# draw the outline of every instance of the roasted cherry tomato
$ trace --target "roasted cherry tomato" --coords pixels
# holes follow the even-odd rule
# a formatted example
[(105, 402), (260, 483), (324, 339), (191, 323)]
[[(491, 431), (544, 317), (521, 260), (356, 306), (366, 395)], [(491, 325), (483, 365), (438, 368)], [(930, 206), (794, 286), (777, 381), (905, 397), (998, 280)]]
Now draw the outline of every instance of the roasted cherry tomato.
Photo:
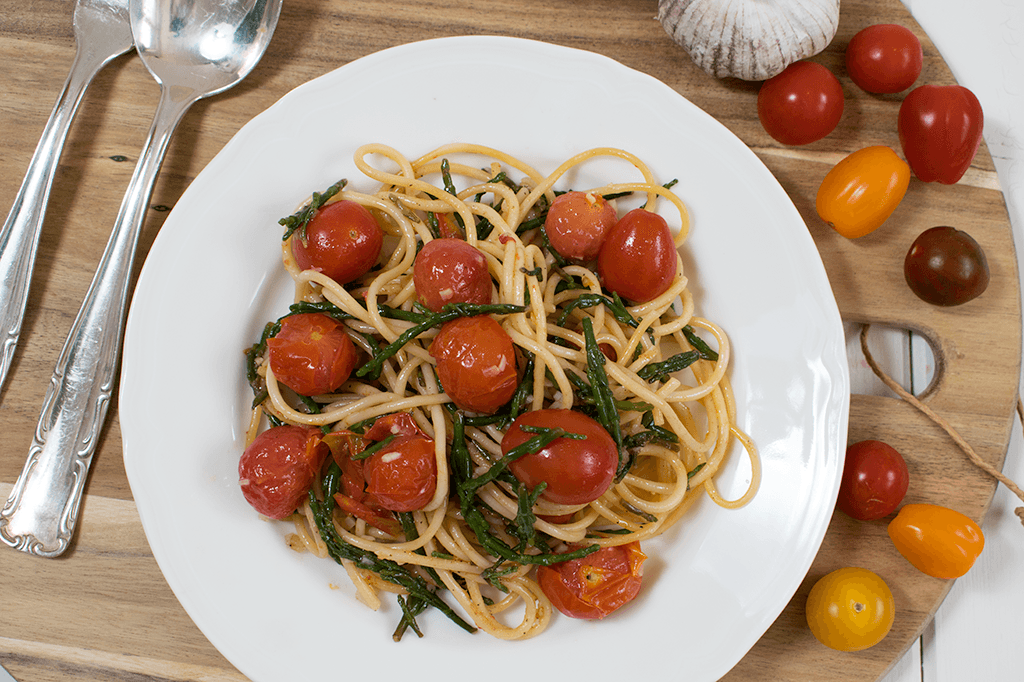
[(374, 441), (381, 441), (391, 435), (402, 436), (412, 436), (429, 437), (419, 426), (411, 414), (407, 412), (398, 412), (381, 416), (376, 419), (364, 435), (367, 439)]
[(503, 456), (536, 435), (523, 430), (523, 426), (563, 429), (567, 433), (582, 435), (585, 439), (558, 438), (537, 452), (524, 455), (510, 463), (509, 468), (515, 477), (533, 489), (542, 482), (548, 484), (541, 497), (554, 503), (572, 505), (585, 504), (599, 498), (610, 486), (618, 466), (619, 458), (617, 446), (607, 431), (595, 420), (579, 412), (562, 409), (542, 409), (522, 414), (515, 420), (502, 439), (501, 447)]
[(589, 192), (571, 191), (557, 197), (552, 203), (545, 219), (544, 230), (551, 245), (557, 253), (566, 258), (580, 262), (590, 261), (596, 258), (605, 239), (617, 220), (616, 210), (602, 196)]
[(447, 303), (490, 303), (492, 294), (492, 283), (485, 256), (480, 251), (463, 240), (451, 238), (440, 238), (426, 243), (416, 257), (413, 272), (414, 285), (420, 300), (428, 309), (437, 312)]
[(805, 612), (807, 622), (814, 636), (826, 646), (841, 651), (859, 651), (878, 644), (890, 631), (895, 619), (895, 608), (893, 595), (884, 580), (873, 572), (862, 568), (842, 568), (828, 574), (815, 583), (808, 596)]
[(948, 226), (940, 226), (927, 229), (914, 241), (905, 258), (904, 273), (908, 285), (917, 296), (928, 303), (940, 306), (953, 306), (965, 303), (981, 295), (986, 289), (990, 280), (990, 272), (984, 252), (979, 244), (967, 233)]
[(394, 511), (411, 511), (421, 509), (434, 497), (437, 479), (437, 471), (434, 440), (416, 435), (397, 435), (382, 448), (364, 461), (364, 472), (368, 499), (377, 506)]
[(455, 405), (462, 409), (491, 415), (510, 400), (518, 385), (514, 348), (508, 333), (491, 317), (482, 315), (456, 319), (443, 325), (430, 347), (430, 354), (437, 360), (437, 373), (443, 388)]
[(967, 573), (984, 548), (984, 536), (980, 527), (973, 520), (957, 511), (935, 504), (909, 504), (902, 507), (888, 527), (888, 533), (897, 550), (917, 569), (930, 576), (945, 579), (957, 578)]
[(342, 323), (331, 317), (320, 313), (305, 313), (286, 317), (281, 322), (281, 330), (267, 341), (270, 366), (277, 380), (301, 395), (311, 396), (332, 392), (348, 379), (357, 361), (356, 350)]
[(342, 200), (322, 206), (306, 226), (304, 241), (297, 231), (291, 238), (291, 248), (297, 264), (302, 270), (313, 269), (319, 271), (341, 284), (348, 284), (369, 271), (378, 260), (383, 243), (383, 232), (371, 213), (363, 206), (352, 201)]
[(841, 119), (844, 107), (844, 98), (841, 84), (828, 68), (813, 62), (799, 61), (791, 64), (782, 72), (764, 82), (758, 94), (757, 111), (764, 129), (778, 142), (788, 145), (804, 145), (822, 139), (833, 131)]
[(909, 486), (909, 472), (905, 460), (899, 452), (886, 443), (875, 440), (866, 440), (851, 445), (847, 448), (843, 475), (837, 502), (838, 509), (857, 520), (873, 520), (882, 518), (895, 511), (905, 496)]
[(331, 452), (322, 441), (320, 429), (306, 426), (283, 425), (271, 428), (259, 434), (243, 453), (239, 462), (239, 482), (244, 497), (257, 512), (273, 519), (283, 519), (295, 511), (303, 497), (307, 494), (325, 459)]
[(666, 291), (676, 277), (678, 255), (671, 232), (664, 218), (645, 209), (635, 209), (625, 214), (610, 231), (598, 255), (598, 269), (604, 288), (634, 302), (641, 303), (652, 300)]
[(901, 105), (898, 117), (898, 133), (904, 155), (915, 175), (923, 181), (950, 184), (958, 182), (969, 167), (981, 143), (983, 130), (983, 110), (977, 98), (968, 88), (957, 85), (940, 86), (934, 85), (922, 85), (911, 91)]
[(581, 619), (601, 619), (635, 598), (641, 587), (644, 561), (646, 557), (641, 551), (639, 542), (634, 541), (625, 545), (603, 548), (581, 558), (538, 568), (537, 578), (540, 588), (556, 608), (566, 616)]
[(877, 24), (862, 29), (851, 40), (845, 52), (845, 60), (847, 71), (854, 83), (867, 92), (878, 94), (888, 94), (901, 92), (912, 86), (919, 76), (923, 65), (923, 51), (919, 39), (907, 28), (894, 24)]
[(817, 214), (842, 236), (852, 239), (866, 235), (878, 228), (888, 219), (902, 201), (909, 186), (910, 167), (887, 146), (871, 146), (854, 152), (843, 159), (830, 170), (820, 185), (816, 199)]

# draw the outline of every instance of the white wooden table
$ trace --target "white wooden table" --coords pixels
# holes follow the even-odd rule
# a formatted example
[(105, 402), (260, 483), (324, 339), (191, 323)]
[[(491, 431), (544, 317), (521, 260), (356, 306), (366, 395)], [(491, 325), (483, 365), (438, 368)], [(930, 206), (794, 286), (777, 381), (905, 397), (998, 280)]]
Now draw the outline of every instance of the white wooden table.
[[(1000, 486), (983, 526), (987, 546), (969, 574), (958, 580), (920, 640), (881, 682), (1020, 682), (1024, 676), (1024, 528), (1013, 510), (1022, 504), (1011, 492)], [(985, 116), (984, 134), (1006, 199), (1020, 266), (1024, 247), (1024, 3), (1020, 0), (977, 0), (967, 3), (951, 0), (902, 0), (937, 47), (959, 83), (971, 89), (981, 101)], [(929, 372), (919, 343), (894, 330), (887, 330), (886, 338), (872, 336), (872, 348), (888, 349), (886, 362), (893, 377), (902, 377), (905, 388), (913, 377), (919, 388), (926, 385), (920, 375)], [(861, 363), (857, 338), (849, 338), (854, 391), (864, 393), (887, 392)], [(1020, 485), (1024, 480), (1024, 443), (1019, 426), (1014, 430), (1003, 472)], [(912, 365), (905, 357), (912, 343), (914, 350)]]

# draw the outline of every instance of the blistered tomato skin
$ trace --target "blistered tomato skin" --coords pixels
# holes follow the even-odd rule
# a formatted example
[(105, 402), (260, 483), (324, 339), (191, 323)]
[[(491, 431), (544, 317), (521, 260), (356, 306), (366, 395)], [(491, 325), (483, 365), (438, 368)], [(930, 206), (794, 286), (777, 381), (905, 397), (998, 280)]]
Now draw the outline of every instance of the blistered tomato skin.
[(841, 119), (844, 107), (844, 97), (841, 84), (828, 68), (814, 62), (798, 61), (790, 65), (782, 72), (764, 82), (759, 90), (757, 106), (759, 118), (765, 130), (778, 142), (788, 145), (806, 145), (821, 139), (833, 131)]
[(244, 497), (259, 514), (275, 519), (283, 519), (295, 511), (302, 499), (308, 492), (322, 464), (331, 451), (320, 438), (321, 430), (314, 427), (284, 425), (271, 428), (259, 434), (243, 453), (239, 462), (239, 481)]
[(641, 551), (639, 541), (624, 545), (604, 548), (582, 558), (540, 567), (537, 572), (537, 578), (540, 588), (556, 608), (566, 616), (579, 619), (601, 619), (633, 600), (639, 592), (642, 585), (643, 565), (646, 557)]
[(551, 204), (545, 222), (544, 229), (550, 243), (557, 253), (568, 259), (580, 262), (592, 261), (596, 258), (607, 235), (615, 224), (617, 217), (615, 209), (601, 196), (589, 192), (571, 191), (557, 197)]
[(468, 303), (485, 304), (490, 303), (492, 295), (492, 283), (485, 256), (477, 249), (461, 239), (442, 238), (432, 240), (423, 246), (414, 263), (413, 277), (416, 290), (421, 302), (429, 309), (437, 313), (447, 303)]
[(968, 572), (984, 548), (984, 536), (980, 527), (970, 518), (952, 509), (938, 505), (917, 503), (905, 505), (888, 525), (888, 533), (896, 549), (913, 565), (922, 572), (935, 578), (948, 579), (959, 578)]
[(599, 253), (597, 269), (605, 290), (637, 303), (642, 303), (655, 299), (669, 288), (676, 277), (678, 265), (678, 255), (671, 232), (665, 219), (654, 213), (641, 209), (634, 209), (623, 216), (610, 231)]
[(509, 468), (515, 477), (532, 489), (541, 483), (548, 484), (541, 497), (554, 503), (572, 505), (585, 504), (597, 499), (611, 486), (618, 465), (619, 457), (615, 441), (597, 421), (579, 412), (562, 409), (542, 409), (525, 413), (515, 420), (502, 439), (501, 447), (503, 456), (536, 435), (523, 430), (522, 426), (561, 428), (566, 432), (586, 436), (582, 440), (560, 437), (535, 453), (527, 454), (511, 462)]
[(902, 201), (908, 189), (911, 175), (909, 166), (891, 149), (885, 146), (870, 146), (851, 153), (832, 168), (822, 181), (816, 197), (816, 209), (819, 216), (842, 236), (852, 239), (864, 236), (879, 228), (892, 214)]
[(322, 206), (306, 226), (304, 242), (298, 231), (291, 238), (291, 249), (297, 264), (302, 270), (312, 269), (321, 272), (341, 284), (350, 283), (369, 271), (377, 263), (383, 243), (383, 232), (371, 213), (365, 207), (352, 201), (342, 200)]
[(845, 52), (845, 60), (847, 71), (854, 83), (867, 92), (877, 94), (889, 94), (901, 92), (912, 86), (919, 76), (923, 66), (923, 50), (920, 42), (913, 32), (903, 26), (892, 24), (879, 24), (864, 28), (852, 38)]
[(267, 341), (270, 367), (278, 381), (301, 395), (310, 396), (332, 392), (348, 379), (357, 361), (357, 352), (342, 323), (322, 313), (306, 313), (285, 317), (281, 322), (281, 330)]
[(954, 306), (963, 304), (978, 297), (987, 289), (990, 279), (990, 270), (982, 247), (967, 233), (949, 226), (938, 226), (927, 230), (917, 237), (909, 249), (904, 262), (904, 273), (907, 284), (920, 299), (937, 306)]
[(805, 609), (806, 620), (813, 634), (822, 644), (839, 651), (859, 651), (878, 644), (890, 631), (895, 619), (895, 602), (890, 589), (881, 577), (867, 569), (851, 567), (839, 569), (828, 574), (815, 583), (808, 596)]
[(909, 487), (909, 470), (901, 454), (886, 443), (874, 439), (851, 444), (847, 449), (842, 480), (836, 505), (841, 511), (858, 520), (875, 520), (889, 515), (899, 506)]
[(401, 435), (364, 461), (364, 474), (366, 482), (366, 492), (371, 500), (384, 509), (403, 512), (422, 509), (434, 496), (437, 479), (437, 471), (434, 440), (416, 435)]
[(507, 332), (492, 318), (484, 315), (457, 319), (444, 324), (428, 350), (435, 359), (438, 377), (446, 393), (459, 409), (492, 414), (509, 401), (516, 390), (518, 380), (513, 343)]
[(926, 84), (913, 89), (903, 100), (898, 115), (897, 128), (904, 155), (915, 175), (922, 181), (953, 184), (959, 181), (970, 166), (982, 140), (983, 128), (983, 112), (979, 100), (969, 89), (958, 85), (941, 86)]

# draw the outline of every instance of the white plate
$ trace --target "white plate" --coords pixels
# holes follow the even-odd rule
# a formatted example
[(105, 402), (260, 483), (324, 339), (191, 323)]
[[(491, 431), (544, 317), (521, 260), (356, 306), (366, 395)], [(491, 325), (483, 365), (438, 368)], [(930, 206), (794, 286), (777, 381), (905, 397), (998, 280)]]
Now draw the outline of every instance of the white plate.
[[(369, 677), (386, 665), (388, 679), (445, 679), (465, 665), (493, 681), (520, 680), (528, 669), (577, 679), (622, 680), (637, 674), (715, 681), (737, 663), (781, 612), (805, 575), (826, 531), (837, 493), (847, 429), (849, 383), (841, 322), (820, 258), (797, 211), (771, 174), (739, 139), (668, 86), (600, 55), (519, 39), (469, 36), (410, 44), (370, 55), (300, 87), (244, 127), (189, 187), (170, 214), (149, 255), (136, 290), (127, 330), (119, 401), (126, 470), (154, 556), (182, 605), (209, 639), (242, 673), (260, 682)], [(238, 491), (237, 468), (251, 395), (243, 377), (242, 352), (290, 302), (291, 284), (279, 264), (279, 217), (290, 214), (299, 201), (343, 177), (357, 179), (351, 153), (368, 140), (388, 143), (412, 157), (451, 141), (477, 142), (510, 151), (545, 172), (578, 151), (597, 146), (622, 146), (648, 161), (661, 181), (679, 178), (676, 190), (691, 210), (692, 230), (685, 250), (700, 311), (725, 326), (735, 346), (734, 380), (741, 425), (760, 446), (765, 478), (756, 499), (744, 509), (727, 512), (704, 499), (671, 534), (650, 545), (644, 591), (636, 603), (603, 622), (582, 622), (559, 617), (540, 638), (511, 644), (465, 633), (437, 614), (422, 618), (427, 637), (390, 640), (399, 613), (393, 602), (377, 614), (356, 603), (341, 567), (285, 548), (286, 524), (261, 522)], [(739, 495), (749, 470), (740, 453), (722, 485), (727, 494)], [(627, 654), (639, 646), (642, 664)]]

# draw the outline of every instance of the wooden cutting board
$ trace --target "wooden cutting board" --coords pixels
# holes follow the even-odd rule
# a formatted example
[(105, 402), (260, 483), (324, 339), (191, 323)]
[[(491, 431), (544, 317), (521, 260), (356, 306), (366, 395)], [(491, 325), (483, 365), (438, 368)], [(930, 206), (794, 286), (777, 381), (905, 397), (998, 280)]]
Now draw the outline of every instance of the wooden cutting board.
[[(915, 31), (925, 47), (925, 68), (918, 84), (955, 82), (939, 54), (898, 0), (843, 0), (840, 30), (828, 50), (814, 58), (841, 77), (847, 105), (839, 128), (825, 140), (800, 148), (781, 147), (763, 132), (756, 115), (757, 83), (715, 80), (700, 71), (658, 25), (654, 0), (449, 0), (443, 4), (428, 0), (287, 0), (270, 51), (249, 78), (228, 93), (193, 106), (176, 133), (154, 193), (141, 245), (144, 256), (169, 210), (195, 176), (242, 125), (294, 87), (368, 53), (415, 40), (465, 34), (496, 34), (530, 38), (599, 52), (659, 78), (721, 121), (755, 150), (791, 196), (818, 245), (842, 314), (848, 321), (881, 323), (918, 330), (931, 340), (937, 357), (937, 380), (926, 392), (929, 405), (953, 424), (987, 461), (1001, 468), (1013, 423), (1021, 354), (1021, 311), (1013, 239), (992, 161), (983, 146), (965, 178), (953, 187), (912, 181), (906, 200), (882, 230), (852, 242), (836, 236), (814, 213), (814, 195), (824, 174), (844, 155), (867, 145), (885, 144), (899, 150), (895, 121), (901, 96), (868, 96), (850, 82), (843, 67), (843, 50), (855, 31), (874, 23), (901, 23)], [(190, 621), (166, 585), (145, 540), (123, 469), (116, 400), (98, 446), (76, 543), (62, 559), (42, 560), (0, 547), (0, 660), (21, 682), (134, 679), (242, 679)], [(21, 469), (53, 365), (96, 266), (155, 109), (158, 88), (136, 57), (125, 57), (101, 73), (88, 92), (70, 136), (51, 197), (20, 346), (0, 402), (0, 497), (5, 499)], [(951, 585), (918, 573), (894, 551), (883, 522), (859, 523), (837, 513), (809, 575), (781, 617), (726, 679), (791, 681), (842, 680), (865, 682), (879, 678), (916, 639)], [(70, 1), (6, 2), (0, 27), (0, 209), (9, 208), (73, 56)], [(908, 459), (913, 482), (907, 499), (949, 505), (981, 521), (993, 496), (994, 483), (970, 465), (948, 437), (910, 406), (894, 398), (853, 396), (849, 439), (879, 438), (895, 445)], [(893, 589), (899, 614), (891, 634), (878, 646), (857, 654), (836, 653), (816, 643), (803, 621), (803, 604), (812, 582), (833, 568), (860, 565), (881, 574)], [(968, 230), (987, 250), (993, 283), (981, 299), (952, 310), (933, 308), (913, 297), (902, 280), (902, 260), (911, 242), (922, 230), (944, 223)], [(182, 343), (196, 343), (217, 330), (181, 329)], [(183, 428), (182, 415), (168, 415), (168, 429)]]

